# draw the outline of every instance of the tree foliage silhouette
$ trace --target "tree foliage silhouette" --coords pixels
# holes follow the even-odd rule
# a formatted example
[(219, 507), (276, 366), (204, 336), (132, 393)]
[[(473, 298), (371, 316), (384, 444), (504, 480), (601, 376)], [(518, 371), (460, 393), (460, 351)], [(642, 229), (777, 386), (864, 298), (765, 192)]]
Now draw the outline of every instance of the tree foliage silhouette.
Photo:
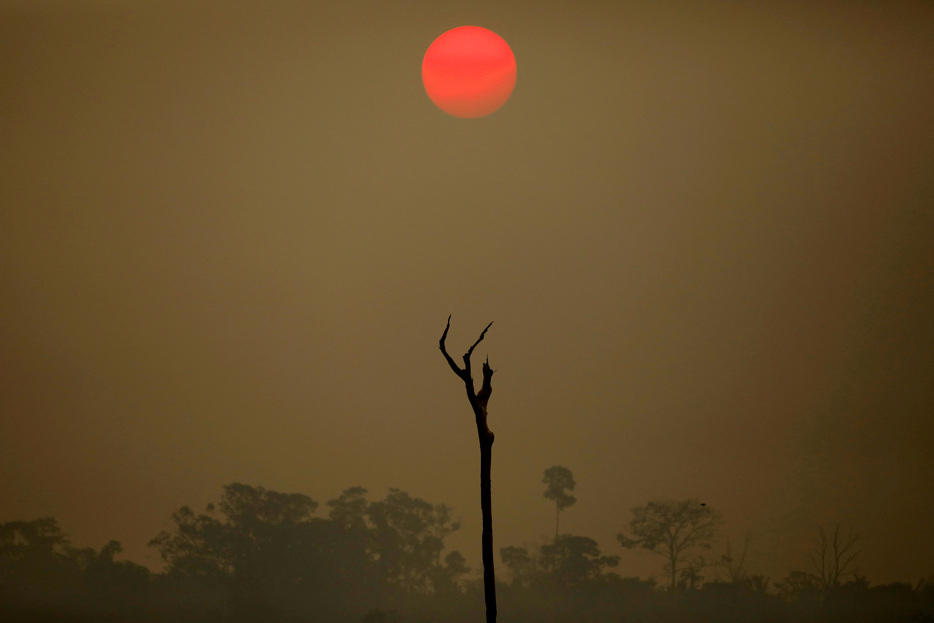
[(544, 567), (552, 570), (553, 575), (560, 586), (569, 587), (582, 585), (596, 580), (602, 576), (606, 568), (618, 566), (620, 560), (619, 556), (606, 556), (602, 555), (596, 541), (588, 537), (563, 534), (552, 544), (542, 545), (540, 549), (542, 562)]
[[(717, 528), (721, 522), (718, 515), (709, 507), (694, 498), (681, 501), (671, 500), (657, 500), (632, 509), (633, 517), (629, 525), (632, 538), (621, 533), (617, 537), (622, 546), (630, 549), (639, 547), (663, 556), (667, 559), (667, 568), (670, 577), (669, 588), (673, 590), (677, 586), (679, 575), (679, 564), (683, 562), (687, 551), (696, 548), (708, 549), (712, 546)], [(693, 563), (686, 566), (687, 574), (686, 579), (695, 582), (698, 565)]]
[(175, 528), (161, 532), (151, 543), (167, 564), (167, 574), (190, 586), (202, 586), (203, 592), (218, 595), (217, 603), (231, 602), (235, 616), (245, 620), (268, 620), (314, 610), (324, 619), (335, 616), (351, 602), (376, 607), (397, 599), (455, 590), (467, 569), (463, 557), (455, 550), (442, 559), (445, 538), (460, 527), (445, 504), (434, 505), (397, 489), (391, 489), (384, 500), (369, 502), (362, 487), (347, 488), (338, 499), (329, 501), (330, 519), (313, 516), (317, 503), (306, 495), (281, 493), (238, 483), (225, 486), (221, 501), (199, 514), (184, 506), (172, 515)]
[[(74, 547), (54, 518), (0, 523), (0, 621), (35, 622), (126, 621), (212, 623), (319, 621), (323, 623), (434, 621), (469, 623), (480, 618), (482, 583), (460, 581), (466, 570), (464, 558), (456, 550), (440, 554), (434, 544), (456, 526), (446, 505), (432, 505), (394, 489), (382, 501), (368, 502), (364, 488), (352, 487), (328, 503), (330, 519), (317, 518), (308, 510), (316, 505), (310, 498), (241, 485), (225, 487), (225, 498), (202, 513), (177, 511), (178, 524), (157, 541), (171, 560), (158, 574), (132, 562), (118, 560), (121, 544), (111, 540), (99, 549)], [(871, 585), (867, 578), (851, 570), (856, 533), (839, 529), (823, 533), (813, 556), (818, 571), (823, 550), (826, 570), (842, 570), (835, 583), (813, 572), (794, 571), (770, 590), (766, 578), (742, 573), (738, 558), (730, 568), (732, 582), (708, 581), (690, 593), (655, 590), (655, 580), (625, 579), (610, 571), (618, 557), (602, 555), (592, 538), (565, 534), (534, 547), (506, 547), (501, 550), (502, 561), (511, 571), (512, 581), (497, 592), (516, 621), (560, 620), (565, 622), (690, 620), (699, 623), (744, 623), (750, 621), (846, 621), (850, 623), (914, 623), (934, 621), (934, 580)], [(679, 564), (681, 582), (697, 581), (699, 567)]]
[(555, 542), (557, 542), (559, 535), (559, 520), (561, 511), (571, 506), (576, 502), (576, 498), (567, 491), (573, 491), (576, 486), (571, 470), (562, 466), (555, 465), (545, 470), (543, 481), (547, 486), (544, 493), (544, 497), (555, 502), (556, 506), (555, 529)]
[(82, 620), (132, 620), (136, 614), (148, 611), (150, 604), (146, 598), (152, 574), (146, 567), (127, 561), (116, 561), (114, 557), (123, 550), (119, 541), (111, 540), (100, 549), (73, 547), (55, 518), (47, 517), (29, 521), (14, 521), (0, 524), (0, 621), (33, 621), (74, 620), (79, 615), (85, 616)]

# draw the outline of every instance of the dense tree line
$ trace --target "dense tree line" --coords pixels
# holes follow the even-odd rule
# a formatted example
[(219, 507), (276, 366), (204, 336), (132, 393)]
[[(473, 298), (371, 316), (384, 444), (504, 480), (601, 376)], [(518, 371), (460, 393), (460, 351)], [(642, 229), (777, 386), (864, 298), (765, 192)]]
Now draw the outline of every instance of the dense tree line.
[(360, 621), (368, 614), (427, 608), (437, 621), (470, 607), (465, 605), (467, 565), (459, 551), (445, 551), (444, 539), (459, 527), (447, 505), (435, 505), (393, 488), (381, 501), (368, 501), (366, 489), (354, 486), (327, 503), (328, 518), (315, 516), (318, 504), (306, 495), (281, 493), (238, 483), (225, 486), (220, 501), (198, 512), (185, 505), (171, 515), (171, 529), (159, 533), (150, 543), (166, 564), (163, 572), (156, 574), (137, 564), (113, 560), (120, 543), (110, 542), (99, 551), (74, 549), (53, 518), (0, 524), (0, 620), (140, 620), (249, 621), (308, 620)]
[[(266, 621), (384, 623), (479, 621), (484, 615), (482, 581), (459, 552), (446, 548), (445, 539), (460, 527), (451, 509), (391, 488), (382, 500), (370, 500), (362, 487), (349, 488), (322, 508), (309, 496), (235, 483), (225, 486), (219, 500), (198, 513), (185, 505), (172, 514), (170, 527), (149, 542), (166, 564), (159, 574), (132, 562), (117, 560), (121, 545), (113, 540), (97, 550), (74, 548), (54, 518), (0, 523), (0, 621), (198, 621), (213, 622)], [(621, 577), (615, 572), (621, 557), (602, 553), (595, 539), (561, 532), (535, 546), (507, 545), (498, 549), (504, 572), (498, 582), (499, 612), (504, 621), (656, 622), (695, 621), (815, 622), (836, 621), (934, 622), (934, 583), (872, 585), (852, 567), (859, 535), (839, 529), (821, 534), (811, 555), (812, 569), (795, 571), (778, 583), (744, 570), (745, 549), (710, 557), (720, 516), (696, 500), (656, 500), (637, 508), (618, 541), (626, 548), (642, 548), (659, 554), (666, 582)], [(574, 482), (568, 469), (546, 471), (546, 498), (553, 501), (555, 517), (571, 505)]]

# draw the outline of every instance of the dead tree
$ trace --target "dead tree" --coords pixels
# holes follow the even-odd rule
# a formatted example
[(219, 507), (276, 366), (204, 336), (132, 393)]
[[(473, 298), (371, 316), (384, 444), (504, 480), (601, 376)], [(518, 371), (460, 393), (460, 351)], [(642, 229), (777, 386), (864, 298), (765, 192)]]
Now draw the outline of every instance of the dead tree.
[(481, 461), (480, 474), (482, 522), (482, 559), (487, 623), (495, 623), (497, 614), (492, 533), (491, 494), (491, 460), (494, 437), (487, 424), (487, 404), (492, 391), (491, 380), (494, 371), (490, 367), (487, 359), (482, 366), (482, 381), (480, 391), (476, 393), (472, 376), (470, 358), (475, 348), (483, 339), (492, 322), (482, 331), (479, 337), (463, 356), (464, 367), (460, 368), (446, 351), (445, 342), (450, 326), (450, 315), (446, 327), (440, 339), (440, 349), (450, 367), (465, 384), (468, 400), (474, 412), (479, 440)]
[(851, 528), (845, 537), (841, 532), (841, 527), (839, 523), (835, 527), (831, 542), (821, 526), (820, 531), (820, 544), (817, 550), (810, 553), (809, 556), (821, 588), (826, 591), (840, 586), (841, 579), (853, 572), (851, 564), (860, 552), (855, 549), (861, 535)]

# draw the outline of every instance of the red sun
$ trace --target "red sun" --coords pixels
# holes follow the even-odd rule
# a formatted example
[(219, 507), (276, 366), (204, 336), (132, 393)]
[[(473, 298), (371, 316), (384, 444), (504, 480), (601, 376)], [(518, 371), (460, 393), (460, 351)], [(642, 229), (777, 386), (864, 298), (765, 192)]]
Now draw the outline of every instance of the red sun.
[(462, 118), (476, 118), (488, 115), (500, 108), (509, 98), (513, 91), (516, 79), (516, 63), (514, 55), (508, 44), (497, 34), (487, 29), (475, 26), (462, 26), (445, 32), (436, 39), (427, 50), (422, 65), (422, 77), (426, 92), (434, 104), (448, 114)]

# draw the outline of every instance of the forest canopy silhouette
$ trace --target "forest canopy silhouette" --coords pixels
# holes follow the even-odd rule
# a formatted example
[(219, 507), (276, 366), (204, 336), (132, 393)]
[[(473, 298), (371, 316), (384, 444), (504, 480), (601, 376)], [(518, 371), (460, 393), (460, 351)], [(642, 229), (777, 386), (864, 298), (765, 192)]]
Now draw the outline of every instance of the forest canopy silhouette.
[[(122, 545), (112, 540), (99, 549), (74, 547), (54, 517), (0, 524), (0, 621), (88, 621), (111, 620), (160, 621), (343, 621), (374, 623), (417, 621), (477, 621), (483, 616), (483, 583), (459, 551), (448, 548), (445, 539), (461, 527), (456, 512), (445, 504), (434, 504), (392, 487), (382, 499), (369, 499), (367, 490), (356, 485), (322, 506), (306, 494), (279, 492), (237, 482), (224, 486), (219, 499), (197, 511), (185, 505), (170, 515), (170, 526), (149, 542), (165, 564), (158, 573), (133, 562), (117, 559)], [(645, 548), (660, 554), (662, 582), (615, 574), (621, 556), (604, 553), (592, 537), (564, 533), (539, 537), (540, 545), (505, 545), (497, 551), (507, 573), (499, 581), (500, 609), (506, 620), (527, 621), (934, 621), (934, 580), (873, 586), (853, 565), (860, 535), (851, 530), (820, 531), (811, 555), (812, 569), (793, 571), (777, 582), (744, 568), (745, 553), (716, 542), (716, 528), (721, 521), (715, 510), (697, 500), (656, 500), (634, 509), (618, 540), (627, 548)], [(682, 538), (664, 541), (663, 534), (680, 534)], [(553, 483), (544, 496), (554, 500)]]

